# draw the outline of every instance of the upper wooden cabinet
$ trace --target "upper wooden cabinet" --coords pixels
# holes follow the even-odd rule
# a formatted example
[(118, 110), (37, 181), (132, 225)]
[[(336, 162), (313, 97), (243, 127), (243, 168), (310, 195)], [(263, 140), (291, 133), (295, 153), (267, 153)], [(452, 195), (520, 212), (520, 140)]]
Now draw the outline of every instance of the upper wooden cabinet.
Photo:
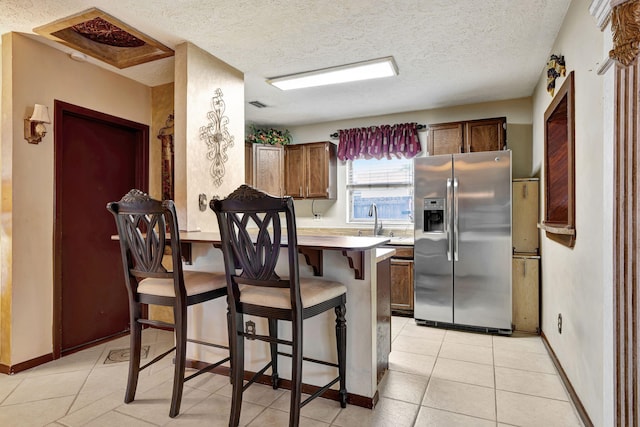
[(506, 117), (458, 122), (435, 124), (429, 125), (427, 148), (430, 155), (449, 154), (453, 154), (466, 152), (489, 151), (495, 151), (504, 149), (506, 141)]
[(336, 175), (337, 165), (336, 146), (330, 142), (318, 142), (304, 144), (286, 145), (285, 150), (285, 194), (297, 198), (335, 199), (337, 194), (337, 182)]
[(245, 183), (253, 186), (253, 144), (245, 141)]
[(294, 197), (304, 197), (306, 190), (305, 176), (304, 153), (305, 155), (304, 145), (300, 144), (293, 145), (287, 145), (285, 149), (285, 194)]
[(463, 148), (463, 143), (464, 127), (463, 123), (445, 123), (441, 124), (429, 125), (428, 136), (428, 151), (430, 155), (450, 154), (461, 153)]
[[(252, 175), (252, 185), (257, 188), (271, 195), (280, 197), (283, 195), (284, 185), (283, 173), (284, 171), (284, 151), (283, 146), (257, 144), (253, 144), (251, 163)], [(245, 159), (245, 166), (249, 163)]]

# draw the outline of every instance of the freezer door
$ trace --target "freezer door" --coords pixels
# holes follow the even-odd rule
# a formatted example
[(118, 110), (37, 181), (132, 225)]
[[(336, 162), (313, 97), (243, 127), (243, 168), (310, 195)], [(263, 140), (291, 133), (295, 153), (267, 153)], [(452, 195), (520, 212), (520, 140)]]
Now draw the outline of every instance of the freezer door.
[(451, 223), (451, 203), (453, 195), (452, 188), (452, 155), (442, 155), (429, 157), (416, 158), (414, 165), (414, 186), (415, 213), (414, 248), (414, 315), (415, 319), (449, 323), (453, 323), (453, 285)]
[(511, 329), (512, 308), (511, 301), (512, 262), (511, 217), (511, 151), (496, 151), (454, 155), (454, 205), (456, 209), (453, 217), (454, 239), (454, 320), (456, 324), (502, 329)]

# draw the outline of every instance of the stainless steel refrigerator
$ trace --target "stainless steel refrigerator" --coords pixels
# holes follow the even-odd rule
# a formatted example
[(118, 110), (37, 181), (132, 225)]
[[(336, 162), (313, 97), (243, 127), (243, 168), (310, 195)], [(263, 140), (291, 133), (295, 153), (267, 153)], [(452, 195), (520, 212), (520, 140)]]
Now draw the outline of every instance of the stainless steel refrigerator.
[(414, 171), (415, 228), (414, 233), (414, 316), (418, 324), (466, 327), (491, 332), (511, 333), (512, 324), (512, 293), (511, 176), (511, 152), (507, 150), (415, 158)]

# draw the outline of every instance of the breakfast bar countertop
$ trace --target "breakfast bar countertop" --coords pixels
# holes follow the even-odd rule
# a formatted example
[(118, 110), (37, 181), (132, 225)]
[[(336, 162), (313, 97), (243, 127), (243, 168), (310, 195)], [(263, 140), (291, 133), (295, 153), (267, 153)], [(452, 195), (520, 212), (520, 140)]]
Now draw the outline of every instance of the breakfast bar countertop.
[[(332, 235), (316, 236), (318, 235), (297, 235), (298, 246), (310, 249), (339, 250), (359, 251), (372, 249), (390, 242), (391, 238), (384, 236), (372, 237), (374, 236), (354, 236)], [(215, 232), (185, 231), (180, 231), (180, 241), (187, 243), (219, 243), (221, 239), (219, 233)], [(286, 239), (281, 243), (286, 246)]]

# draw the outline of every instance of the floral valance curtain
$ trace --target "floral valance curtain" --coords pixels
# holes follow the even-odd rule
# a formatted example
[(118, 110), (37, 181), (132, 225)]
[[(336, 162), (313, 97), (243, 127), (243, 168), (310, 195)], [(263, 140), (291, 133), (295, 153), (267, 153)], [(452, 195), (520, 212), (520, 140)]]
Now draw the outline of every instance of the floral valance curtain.
[(342, 160), (369, 159), (374, 158), (376, 159), (397, 157), (414, 158), (422, 149), (418, 136), (417, 123), (400, 124), (377, 126), (365, 128), (356, 128), (344, 130), (339, 130), (338, 158)]

